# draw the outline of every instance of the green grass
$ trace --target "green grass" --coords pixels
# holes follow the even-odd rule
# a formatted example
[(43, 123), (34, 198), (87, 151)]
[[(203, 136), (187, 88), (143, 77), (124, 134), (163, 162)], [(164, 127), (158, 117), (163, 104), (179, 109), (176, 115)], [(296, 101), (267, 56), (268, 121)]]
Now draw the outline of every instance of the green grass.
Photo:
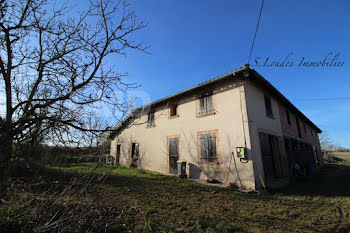
[(96, 171), (102, 174), (112, 174), (129, 176), (146, 177), (150, 178), (153, 177), (161, 178), (168, 177), (158, 174), (157, 174), (150, 172), (144, 170), (130, 169), (124, 167), (113, 165), (98, 165), (97, 163), (91, 162), (88, 162), (84, 163), (75, 163), (59, 166), (47, 166), (47, 168), (52, 169), (57, 169), (63, 172), (73, 172), (82, 174), (90, 172), (95, 168), (97, 168)]
[[(34, 196), (39, 194), (38, 188), (42, 191), (50, 190), (51, 182), (66, 183), (74, 177), (85, 175), (89, 173), (94, 169), (95, 179), (91, 181), (95, 188), (88, 188), (84, 185), (75, 184), (76, 192), (82, 189), (94, 196), (93, 202), (90, 196), (85, 197), (81, 194), (65, 193), (59, 201), (55, 200), (55, 205), (64, 206), (61, 208), (72, 208), (78, 206), (95, 205), (89, 209), (97, 208), (93, 215), (99, 213), (98, 221), (91, 221), (87, 222), (99, 224), (95, 231), (103, 231), (107, 223), (107, 232), (222, 232), (350, 232), (350, 184), (350, 167), (345, 165), (329, 164), (315, 177), (303, 178), (296, 181), (287, 188), (276, 190), (272, 195), (262, 191), (260, 194), (242, 193), (234, 190), (203, 185), (184, 179), (152, 173), (147, 171), (105, 165), (96, 168), (96, 163), (82, 163), (56, 167), (48, 167), (36, 170), (36, 176), (31, 185), (20, 186), (16, 195), (23, 196)], [(0, 206), (0, 212), (3, 216), (1, 222), (6, 222), (6, 218), (15, 214), (6, 215), (5, 206)], [(86, 226), (78, 224), (76, 229), (82, 232), (86, 231)], [(15, 212), (18, 213), (18, 207)]]

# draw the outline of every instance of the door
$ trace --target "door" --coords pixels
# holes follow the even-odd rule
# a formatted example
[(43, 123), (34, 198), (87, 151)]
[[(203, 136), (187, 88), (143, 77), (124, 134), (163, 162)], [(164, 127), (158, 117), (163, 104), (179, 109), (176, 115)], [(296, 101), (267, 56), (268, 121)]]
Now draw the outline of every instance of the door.
[(121, 149), (121, 145), (119, 144), (117, 145), (116, 154), (116, 162), (114, 162), (118, 165), (119, 165), (120, 155)]
[(169, 138), (168, 144), (169, 148), (168, 147), (169, 155), (169, 173), (173, 174), (177, 174), (177, 162), (179, 159), (179, 138), (175, 137), (177, 138)]
[(271, 135), (264, 133), (259, 133), (260, 142), (261, 148), (262, 158), (264, 170), (264, 173), (266, 182), (272, 181), (275, 177), (275, 168), (274, 164), (273, 151), (271, 141)]

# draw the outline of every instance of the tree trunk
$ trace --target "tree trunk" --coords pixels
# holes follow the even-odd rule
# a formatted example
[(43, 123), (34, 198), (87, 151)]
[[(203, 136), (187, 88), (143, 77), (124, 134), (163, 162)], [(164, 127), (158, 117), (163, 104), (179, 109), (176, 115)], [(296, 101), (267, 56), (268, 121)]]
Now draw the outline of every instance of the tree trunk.
[(0, 185), (3, 186), (5, 185), (6, 186), (8, 179), (8, 164), (12, 154), (12, 138), (9, 133), (4, 132), (0, 137), (1, 144), (0, 145)]

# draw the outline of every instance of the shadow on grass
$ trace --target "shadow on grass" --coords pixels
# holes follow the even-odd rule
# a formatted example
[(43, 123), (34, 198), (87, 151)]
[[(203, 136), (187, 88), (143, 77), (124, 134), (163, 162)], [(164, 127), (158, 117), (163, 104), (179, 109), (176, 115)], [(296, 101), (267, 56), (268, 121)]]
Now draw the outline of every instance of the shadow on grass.
[(274, 190), (273, 193), (277, 193), (290, 195), (309, 196), (318, 196), (333, 197), (350, 196), (350, 166), (342, 164), (333, 164), (326, 164), (324, 168), (320, 172), (320, 173), (312, 177), (298, 177), (287, 187), (280, 189)]

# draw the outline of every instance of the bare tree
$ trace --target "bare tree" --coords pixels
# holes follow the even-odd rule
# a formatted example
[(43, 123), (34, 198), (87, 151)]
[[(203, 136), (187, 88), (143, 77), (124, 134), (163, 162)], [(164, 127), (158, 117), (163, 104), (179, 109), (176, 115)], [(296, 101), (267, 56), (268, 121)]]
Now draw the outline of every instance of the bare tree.
[(328, 132), (322, 132), (322, 133), (319, 138), (322, 151), (323, 151), (323, 155), (324, 159), (328, 161), (332, 161), (334, 159), (333, 156), (333, 152), (336, 150), (337, 146), (332, 142), (327, 133)]
[(331, 152), (329, 151), (334, 151), (336, 149), (336, 145), (332, 142), (327, 133), (328, 132), (323, 132), (319, 137), (320, 142), (321, 146), (321, 149), (326, 152), (328, 151)]
[(27, 141), (34, 143), (42, 141), (51, 137), (63, 141), (72, 141), (76, 135), (74, 132), (97, 132), (103, 129), (90, 128), (95, 109), (101, 105), (108, 106), (113, 113), (118, 112), (127, 113), (129, 106), (128, 102), (121, 99), (117, 92), (137, 86), (123, 82), (124, 74), (115, 73), (113, 66), (108, 65), (107, 59), (113, 54), (125, 56), (129, 50), (138, 50), (146, 53), (147, 47), (133, 40), (134, 32), (146, 27), (144, 23), (138, 21), (134, 11), (130, 10), (125, 0), (92, 0), (88, 2), (85, 10), (60, 1), (36, 0), (0, 0), (0, 65), (2, 93), (6, 98), (5, 115), (1, 129), (3, 149), (0, 153), (0, 177), (7, 171), (8, 161), (12, 154), (12, 144)]

